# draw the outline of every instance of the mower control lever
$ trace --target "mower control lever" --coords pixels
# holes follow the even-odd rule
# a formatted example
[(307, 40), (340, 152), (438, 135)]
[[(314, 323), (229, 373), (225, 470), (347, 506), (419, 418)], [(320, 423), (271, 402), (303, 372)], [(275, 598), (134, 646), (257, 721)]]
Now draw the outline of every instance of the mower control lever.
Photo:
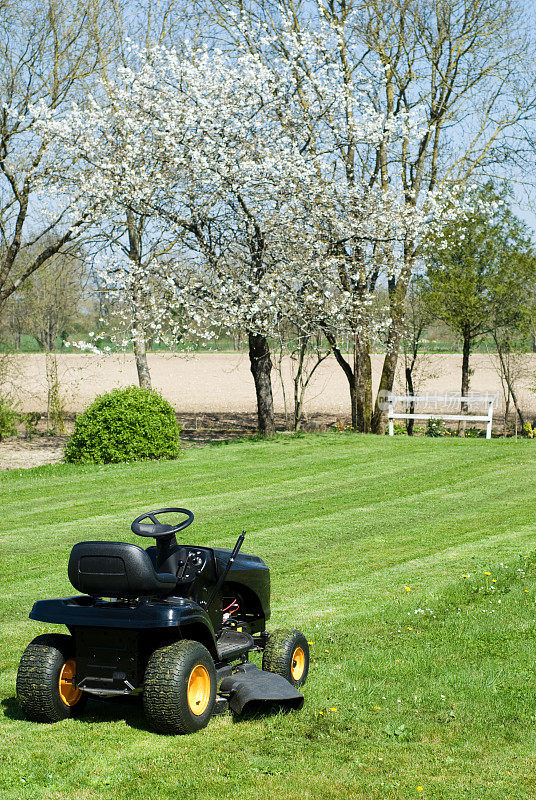
[[(188, 527), (194, 521), (194, 515), (190, 510), (183, 508), (165, 508), (157, 510), (146, 512), (137, 517), (131, 524), (131, 529), (135, 534), (145, 537), (152, 537), (159, 539), (170, 536)], [(185, 514), (188, 518), (177, 524), (173, 525), (159, 522), (156, 516), (164, 513)], [(146, 519), (150, 519), (152, 524), (141, 522)]]
[(244, 541), (246, 532), (244, 530), (238, 538), (228, 561), (218, 579), (208, 600), (204, 604), (206, 608), (210, 607), (224, 583), (228, 573), (229, 572)]

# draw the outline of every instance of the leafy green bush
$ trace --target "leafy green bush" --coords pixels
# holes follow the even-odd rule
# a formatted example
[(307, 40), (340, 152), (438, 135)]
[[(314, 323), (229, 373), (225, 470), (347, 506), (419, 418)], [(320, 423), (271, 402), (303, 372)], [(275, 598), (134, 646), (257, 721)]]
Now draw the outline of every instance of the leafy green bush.
[(11, 436), (15, 436), (17, 432), (16, 424), (15, 423), (18, 416), (16, 411), (14, 410), (9, 401), (4, 398), (0, 397), (0, 441), (5, 438)]
[(431, 437), (440, 437), (445, 435), (445, 427), (443, 419), (434, 418), (430, 418), (427, 422), (426, 432), (425, 435)]
[(480, 429), (475, 426), (472, 426), (465, 429), (465, 438), (485, 438), (486, 434), (485, 429)]
[(37, 426), (41, 418), (41, 413), (33, 411), (21, 415), (21, 419), (24, 425), (25, 429), (25, 435), (27, 439), (31, 439), (37, 432)]
[(66, 446), (65, 461), (72, 463), (114, 463), (138, 460), (173, 459), (180, 453), (179, 428), (172, 406), (157, 393), (133, 386), (125, 389), (117, 389), (97, 397), (84, 413), (76, 419), (74, 431)]

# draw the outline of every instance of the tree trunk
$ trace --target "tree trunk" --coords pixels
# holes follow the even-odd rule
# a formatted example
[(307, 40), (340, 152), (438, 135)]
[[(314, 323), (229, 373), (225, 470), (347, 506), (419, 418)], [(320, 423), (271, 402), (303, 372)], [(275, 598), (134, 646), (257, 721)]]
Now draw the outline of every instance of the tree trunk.
[(144, 389), (150, 390), (152, 389), (150, 373), (147, 360), (145, 336), (140, 326), (136, 326), (133, 330), (133, 346), (138, 376), (139, 386)]
[(404, 311), (404, 303), (412, 273), (416, 250), (411, 241), (406, 241), (404, 245), (404, 258), (405, 266), (397, 281), (393, 278), (388, 280), (388, 286), (391, 321), (389, 328), (386, 353), (383, 364), (379, 387), (374, 406), (371, 429), (374, 434), (385, 434), (387, 422), (385, 396), (392, 393), (396, 372), (398, 356), (403, 329)]
[(500, 366), (510, 394), (514, 404), (514, 406), (522, 428), (523, 429), (525, 422), (523, 414), (519, 406), (518, 400), (510, 374), (510, 371), (505, 361), (503, 353), (499, 346), (497, 348), (500, 361)]
[[(412, 397), (414, 396), (414, 388), (412, 378), (412, 367), (415, 362), (413, 361), (411, 366), (407, 366), (405, 369), (406, 383), (407, 387), (408, 395)], [(414, 424), (415, 420), (411, 418), (408, 419), (406, 424), (407, 434), (412, 437), (413, 434)], [(414, 400), (410, 401), (409, 411), (410, 415), (415, 413), (415, 405)]]
[(308, 340), (306, 339), (301, 344), (298, 351), (298, 361), (296, 374), (294, 378), (294, 400), (293, 423), (293, 430), (297, 431), (301, 428), (303, 401), (305, 389), (302, 378)]
[(356, 429), (364, 433), (369, 433), (371, 430), (372, 418), (372, 372), (368, 338), (358, 338), (355, 343), (354, 360), (355, 365), (354, 370), (354, 375), (356, 387), (356, 418), (357, 420)]
[[(135, 310), (143, 307), (143, 299), (138, 287), (134, 284), (131, 299), (134, 310), (133, 317), (132, 334), (133, 346), (140, 388), (151, 390), (151, 381), (146, 352), (146, 337), (141, 315)], [(127, 228), (129, 237), (129, 258), (138, 270), (141, 266), (141, 228), (137, 225), (135, 215), (129, 210), (126, 215)]]
[(257, 401), (258, 425), (259, 433), (265, 436), (272, 436), (275, 432), (275, 428), (271, 379), (271, 373), (272, 365), (269, 347), (266, 337), (262, 335), (248, 332), (250, 366), (254, 381)]
[(378, 434), (384, 434), (386, 427), (386, 417), (385, 410), (381, 407), (383, 404), (382, 399), (387, 395), (392, 393), (393, 386), (396, 373), (399, 346), (401, 336), (397, 331), (393, 331), (390, 335), (387, 345), (388, 349), (384, 359), (378, 391), (375, 402), (371, 428), (372, 432)]
[(372, 373), (368, 339), (360, 340), (357, 333), (354, 337), (353, 367), (347, 362), (332, 336), (325, 334), (337, 362), (341, 366), (348, 381), (351, 407), (351, 424), (353, 429), (360, 432), (370, 432), (372, 417)]
[(390, 302), (392, 321), (389, 329), (386, 353), (384, 358), (378, 391), (375, 402), (371, 428), (373, 433), (384, 434), (386, 429), (386, 405), (384, 401), (386, 396), (392, 393), (396, 372), (400, 343), (402, 335), (402, 324), (404, 313), (404, 301), (407, 289), (407, 279), (400, 278), (396, 286), (390, 290)]
[(505, 407), (503, 419), (503, 438), (507, 438), (507, 427), (509, 411), (510, 407), (511, 395), (508, 389), (507, 395), (505, 399)]
[(310, 338), (306, 338), (305, 342), (300, 347), (298, 353), (298, 365), (296, 374), (294, 378), (294, 430), (297, 431), (301, 429), (305, 395), (306, 391), (313, 376), (320, 364), (327, 358), (327, 354), (321, 355), (318, 351), (315, 364), (309, 369), (307, 363), (307, 346)]
[(348, 381), (350, 397), (351, 413), (351, 425), (354, 430), (358, 430), (358, 415), (357, 398), (356, 375), (355, 370), (357, 367), (357, 362), (354, 350), (354, 371), (342, 354), (341, 350), (334, 344), (330, 343), (332, 347), (332, 351), (339, 365), (343, 370)]
[[(469, 362), (471, 350), (472, 338), (470, 332), (464, 332), (463, 341), (462, 369), (461, 390), (462, 396), (467, 396), (469, 391), (470, 375), (469, 366)], [(468, 409), (467, 403), (463, 402), (461, 407), (462, 409), (462, 413), (466, 413)]]
[[(462, 397), (467, 396), (469, 391), (470, 372), (469, 367), (469, 362), (471, 349), (472, 339), (470, 331), (467, 328), (463, 333), (463, 344), (462, 367), (461, 390)], [(458, 427), (458, 435), (462, 437), (465, 436), (466, 422), (461, 420)], [(467, 413), (468, 409), (468, 403), (462, 400), (461, 405), (461, 413)]]

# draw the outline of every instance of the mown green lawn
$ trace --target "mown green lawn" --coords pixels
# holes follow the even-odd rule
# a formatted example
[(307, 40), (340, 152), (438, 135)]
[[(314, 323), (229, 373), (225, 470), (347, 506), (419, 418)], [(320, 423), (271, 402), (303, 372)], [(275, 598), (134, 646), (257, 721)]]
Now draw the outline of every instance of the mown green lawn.
[[(532, 442), (388, 438), (330, 434), (189, 450), (176, 462), (97, 467), (58, 466), (0, 474), (2, 596), (0, 797), (42, 800), (152, 799), (201, 800), (380, 798), (421, 798), (501, 800), (536, 796), (536, 586), (532, 561), (536, 561), (536, 445)], [(27, 620), (34, 599), (70, 594), (66, 568), (71, 545), (82, 539), (134, 540), (128, 524), (141, 510), (176, 504), (192, 508), (197, 518), (189, 533), (194, 544), (230, 546), (244, 527), (248, 533), (244, 549), (262, 556), (272, 568), (272, 626), (301, 626), (310, 640), (313, 659), (303, 711), (235, 723), (230, 716), (215, 717), (206, 729), (190, 737), (162, 737), (148, 730), (138, 705), (90, 702), (82, 719), (50, 725), (27, 723), (19, 713), (14, 690), (17, 664), (24, 647), (37, 634), (53, 628)]]

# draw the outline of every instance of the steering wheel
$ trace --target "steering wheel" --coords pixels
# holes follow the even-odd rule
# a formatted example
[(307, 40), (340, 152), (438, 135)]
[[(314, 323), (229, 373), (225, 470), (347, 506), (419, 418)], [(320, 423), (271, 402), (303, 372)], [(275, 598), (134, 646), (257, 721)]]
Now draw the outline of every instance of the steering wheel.
[[(182, 508), (165, 508), (157, 510), (146, 512), (137, 517), (131, 524), (131, 529), (135, 534), (145, 537), (153, 537), (157, 539), (169, 536), (185, 529), (194, 521), (194, 515), (190, 510)], [(187, 515), (188, 518), (176, 525), (165, 524), (158, 521), (157, 515), (164, 513), (178, 513)], [(146, 519), (150, 519), (152, 524), (141, 522)]]

